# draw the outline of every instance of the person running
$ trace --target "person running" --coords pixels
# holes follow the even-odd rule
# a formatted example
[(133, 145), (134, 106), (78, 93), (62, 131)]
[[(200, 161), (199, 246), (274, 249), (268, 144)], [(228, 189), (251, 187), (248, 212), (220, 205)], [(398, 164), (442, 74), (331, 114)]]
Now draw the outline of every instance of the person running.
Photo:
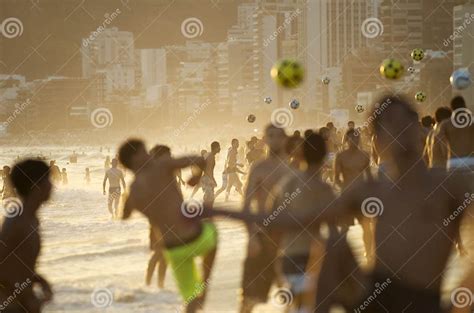
[[(27, 312), (40, 313), (44, 305), (52, 299), (53, 293), (48, 281), (37, 272), (36, 267), (41, 248), (40, 222), (38, 218), (38, 213), (41, 207), (50, 197), (52, 189), (52, 184), (50, 180), (50, 169), (46, 163), (36, 160), (25, 160), (15, 165), (11, 173), (11, 181), (18, 194), (21, 202), (13, 203), (16, 214), (6, 217), (3, 221), (0, 234), (0, 303), (2, 303), (2, 312), (9, 313)], [(41, 296), (37, 295), (39, 290)], [(5, 302), (9, 304), (4, 307)]]
[(204, 203), (212, 206), (214, 202), (215, 198), (214, 194), (214, 190), (217, 185), (216, 181), (214, 177), (214, 171), (216, 163), (215, 157), (221, 150), (219, 142), (215, 141), (211, 143), (211, 150), (206, 159), (206, 168), (201, 179), (201, 185), (204, 193), (203, 200)]
[(4, 166), (3, 169), (2, 176), (3, 184), (2, 189), (0, 192), (2, 199), (3, 200), (17, 196), (16, 195), (15, 190), (11, 182), (11, 179), (10, 174), (11, 170), (9, 166)]
[(125, 191), (126, 185), (124, 178), (123, 172), (117, 168), (118, 163), (118, 159), (112, 159), (112, 167), (106, 171), (103, 182), (103, 194), (106, 195), (106, 188), (107, 180), (109, 184), (108, 209), (112, 216), (112, 218), (118, 217), (118, 208), (121, 196), (121, 183)]
[[(202, 186), (201, 182), (199, 180), (199, 183), (194, 186), (193, 185), (193, 190), (191, 196), (192, 199), (194, 196), (199, 190)], [(195, 166), (192, 166), (191, 169), (192, 175), (195, 176), (202, 174), (199, 168)], [(206, 159), (208, 153), (207, 150), (203, 149), (200, 154), (202, 158)]]
[(229, 149), (226, 161), (225, 171), (227, 176), (227, 184), (225, 201), (227, 202), (229, 198), (230, 192), (233, 186), (236, 190), (241, 196), (243, 195), (242, 188), (242, 183), (238, 175), (240, 173), (244, 173), (237, 168), (243, 166), (238, 163), (237, 159), (238, 155), (239, 141), (236, 139), (232, 139), (231, 146)]
[(164, 289), (164, 283), (166, 275), (167, 267), (167, 263), (164, 254), (164, 247), (161, 233), (157, 228), (153, 228), (150, 224), (149, 238), (150, 244), (150, 250), (153, 252), (148, 262), (145, 281), (147, 286), (151, 285), (151, 282), (155, 269), (158, 268), (157, 279), (159, 289)]
[[(185, 203), (177, 185), (175, 171), (195, 165), (203, 171), (206, 166), (205, 161), (202, 157), (192, 156), (180, 158), (162, 158), (153, 160), (146, 150), (143, 141), (136, 139), (129, 139), (119, 148), (119, 159), (124, 166), (134, 172), (135, 178), (131, 186), (129, 196), (126, 201), (124, 208), (123, 219), (129, 218), (133, 210), (137, 210), (147, 217), (152, 227), (158, 229), (161, 233), (167, 261), (173, 272), (179, 290), (184, 302), (186, 313), (194, 313), (203, 306), (217, 249), (218, 235), (215, 225), (210, 221), (202, 221), (191, 218), (194, 212)], [(202, 277), (194, 259), (198, 257), (202, 257)], [(192, 185), (196, 184), (201, 179), (199, 175), (192, 177), (188, 183)]]
[[(258, 304), (267, 302), (270, 289), (274, 281), (281, 278), (277, 271), (279, 245), (281, 237), (279, 233), (275, 232), (270, 232), (266, 229), (260, 228), (253, 224), (247, 225), (249, 236), (249, 240), (247, 250), (247, 255), (244, 265), (241, 295), (241, 302), (240, 313), (247, 313), (252, 312), (254, 306)], [(250, 169), (247, 184), (244, 195), (243, 212), (252, 212), (252, 203), (255, 203), (255, 208), (258, 213), (269, 214), (266, 202), (271, 191), (279, 181), (292, 173), (292, 170), (287, 163), (286, 150), (287, 138), (284, 129), (270, 125), (265, 128), (264, 140), (269, 150), (268, 156), (265, 160), (256, 161)]]

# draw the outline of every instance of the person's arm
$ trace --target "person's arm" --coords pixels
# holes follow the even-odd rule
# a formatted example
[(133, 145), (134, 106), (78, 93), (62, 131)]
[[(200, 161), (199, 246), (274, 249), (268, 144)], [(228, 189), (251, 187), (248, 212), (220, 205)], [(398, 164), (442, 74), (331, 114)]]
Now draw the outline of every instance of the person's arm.
[(255, 193), (257, 192), (258, 186), (257, 182), (256, 181), (257, 177), (256, 176), (256, 166), (253, 165), (250, 169), (249, 172), (249, 177), (248, 177), (246, 186), (244, 192), (244, 199), (243, 204), (242, 211), (246, 213), (250, 213), (250, 206)]
[(164, 165), (170, 169), (172, 171), (189, 167), (194, 165), (198, 166), (201, 170), (204, 170), (206, 165), (205, 159), (199, 156), (185, 156), (187, 157), (175, 158), (170, 158), (169, 160), (165, 160), (163, 161)]
[(103, 193), (104, 195), (106, 194), (105, 187), (106, 189), (106, 184), (108, 177), (108, 175), (106, 171), (103, 182)]
[(42, 299), (44, 302), (48, 302), (52, 300), (53, 296), (53, 292), (51, 286), (47, 280), (39, 274), (37, 272), (34, 277), (34, 281), (32, 282), (36, 282), (40, 284), (44, 298)]
[(374, 164), (379, 165), (379, 157), (378, 152), (376, 148), (375, 141), (375, 134), (371, 139), (371, 154), (372, 160)]

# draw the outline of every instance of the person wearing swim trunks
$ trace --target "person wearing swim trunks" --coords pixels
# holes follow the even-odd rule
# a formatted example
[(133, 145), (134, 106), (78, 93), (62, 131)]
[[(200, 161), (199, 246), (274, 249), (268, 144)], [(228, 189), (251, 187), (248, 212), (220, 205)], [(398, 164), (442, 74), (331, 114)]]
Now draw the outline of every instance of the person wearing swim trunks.
[(112, 216), (113, 219), (118, 216), (118, 207), (121, 196), (121, 188), (120, 184), (122, 183), (124, 190), (126, 189), (126, 184), (124, 178), (123, 172), (117, 168), (118, 160), (114, 158), (111, 163), (112, 167), (106, 171), (103, 182), (103, 194), (106, 195), (106, 191), (105, 190), (107, 181), (109, 181), (108, 209)]
[[(187, 206), (178, 187), (175, 174), (177, 170), (197, 165), (202, 171), (207, 166), (203, 157), (191, 156), (176, 158), (169, 157), (153, 159), (148, 153), (142, 140), (134, 139), (129, 139), (119, 148), (119, 158), (121, 163), (135, 174), (135, 178), (131, 186), (129, 196), (125, 203), (123, 219), (127, 219), (135, 209), (147, 217), (152, 227), (160, 230), (165, 250), (164, 254), (168, 263), (172, 270), (178, 288), (183, 300), (186, 313), (194, 313), (203, 306), (217, 249), (218, 237), (217, 229), (212, 221), (206, 220), (200, 221), (192, 217), (196, 217), (195, 211)], [(187, 183), (193, 186), (199, 181), (200, 175), (191, 178)], [(203, 257), (202, 270), (198, 269), (196, 262), (197, 257)]]
[(226, 168), (228, 179), (226, 192), (226, 196), (225, 200), (228, 201), (228, 200), (232, 187), (235, 187), (236, 191), (242, 196), (243, 195), (242, 188), (242, 183), (238, 175), (238, 171), (236, 170), (239, 165), (237, 161), (238, 154), (239, 142), (237, 139), (232, 139), (231, 147), (228, 152), (226, 163)]

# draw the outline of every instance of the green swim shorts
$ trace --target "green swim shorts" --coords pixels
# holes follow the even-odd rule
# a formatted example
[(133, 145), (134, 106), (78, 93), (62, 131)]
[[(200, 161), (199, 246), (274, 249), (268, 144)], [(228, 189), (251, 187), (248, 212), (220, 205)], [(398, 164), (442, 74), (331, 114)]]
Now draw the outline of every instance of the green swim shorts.
[(204, 222), (201, 234), (196, 240), (185, 245), (165, 250), (165, 256), (168, 263), (171, 267), (179, 290), (186, 304), (200, 296), (203, 292), (205, 290), (206, 284), (203, 280), (201, 273), (198, 270), (194, 259), (195, 257), (204, 256), (216, 248), (218, 240), (217, 230), (214, 224), (210, 222)]

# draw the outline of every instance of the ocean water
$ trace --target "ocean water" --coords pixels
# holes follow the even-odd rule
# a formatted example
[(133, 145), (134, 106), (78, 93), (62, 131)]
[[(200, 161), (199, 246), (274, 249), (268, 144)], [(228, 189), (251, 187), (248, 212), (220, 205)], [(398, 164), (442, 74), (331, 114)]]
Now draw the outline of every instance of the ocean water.
[[(144, 281), (145, 271), (150, 253), (148, 249), (148, 222), (141, 216), (136, 214), (127, 222), (112, 220), (107, 208), (107, 197), (102, 194), (103, 166), (106, 155), (114, 156), (114, 152), (100, 152), (98, 147), (11, 147), (1, 148), (0, 165), (11, 164), (17, 156), (35, 156), (41, 154), (48, 159), (55, 159), (60, 168), (67, 168), (69, 181), (68, 185), (55, 188), (52, 198), (42, 209), (40, 215), (43, 247), (37, 270), (50, 281), (55, 292), (54, 301), (46, 306), (44, 312), (52, 313), (67, 312), (154, 312), (173, 313), (180, 312), (181, 302), (170, 272), (168, 271), (164, 290), (157, 289), (155, 276), (151, 287), (146, 287)], [(233, 313), (238, 311), (238, 293), (247, 238), (245, 229), (241, 223), (219, 219), (218, 224), (220, 240), (217, 258), (209, 289), (205, 312), (218, 313)], [(449, 292), (462, 277), (465, 268), (471, 258), (461, 259), (454, 254), (450, 264), (445, 286), (445, 297), (449, 299)], [(362, 260), (363, 250), (360, 227), (352, 227), (350, 233), (350, 240), (358, 257)], [(256, 307), (255, 313), (284, 312), (279, 308), (270, 303)], [(77, 164), (68, 164), (68, 157), (74, 149), (79, 155)], [(84, 182), (84, 175), (86, 166), (90, 168), (92, 181), (89, 185)], [(221, 155), (215, 173), (221, 173), (223, 165), (223, 157)], [(240, 198), (234, 193), (230, 200), (238, 207)], [(132, 175), (127, 172), (126, 181), (132, 180)], [(191, 189), (184, 189), (185, 196), (189, 196)], [(203, 193), (199, 192), (195, 198), (201, 198)], [(187, 177), (190, 173), (184, 172), (182, 176)], [(223, 200), (222, 194), (218, 200)]]

